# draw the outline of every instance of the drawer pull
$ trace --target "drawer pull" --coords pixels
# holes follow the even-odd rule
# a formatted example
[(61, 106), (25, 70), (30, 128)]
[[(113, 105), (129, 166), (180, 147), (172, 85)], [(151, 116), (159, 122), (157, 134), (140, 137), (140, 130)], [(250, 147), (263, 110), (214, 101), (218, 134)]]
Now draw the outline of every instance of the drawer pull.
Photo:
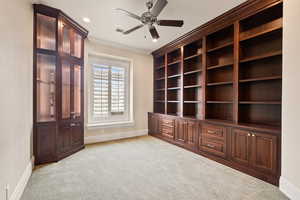
[(71, 123), (70, 126), (73, 127), (77, 125), (75, 123)]
[(205, 145), (211, 148), (215, 148), (215, 146), (210, 144), (207, 144)]
[(216, 131), (214, 131), (208, 130), (208, 133), (212, 134), (216, 134)]

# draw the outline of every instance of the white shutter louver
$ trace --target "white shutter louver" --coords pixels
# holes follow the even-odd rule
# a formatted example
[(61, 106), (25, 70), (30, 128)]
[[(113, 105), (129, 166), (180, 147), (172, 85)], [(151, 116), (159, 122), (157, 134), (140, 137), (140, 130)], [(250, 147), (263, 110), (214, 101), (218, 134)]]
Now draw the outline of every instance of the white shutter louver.
[(109, 68), (108, 66), (100, 65), (94, 65), (93, 70), (93, 101), (93, 113), (94, 117), (108, 116), (109, 112)]
[(125, 69), (120, 67), (111, 67), (111, 113), (114, 114), (123, 113), (125, 110)]

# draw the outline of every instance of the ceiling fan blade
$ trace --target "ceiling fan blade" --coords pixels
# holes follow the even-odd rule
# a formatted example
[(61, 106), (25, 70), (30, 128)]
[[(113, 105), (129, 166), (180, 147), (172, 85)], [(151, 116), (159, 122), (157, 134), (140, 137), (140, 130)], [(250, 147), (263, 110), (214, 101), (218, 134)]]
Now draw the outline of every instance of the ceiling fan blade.
[(159, 35), (155, 27), (154, 26), (150, 26), (149, 29), (151, 35), (153, 39), (158, 39), (159, 37)]
[(184, 23), (184, 22), (183, 20), (158, 20), (157, 23), (158, 25), (163, 26), (167, 26), (182, 27)]
[(117, 8), (114, 10), (122, 11), (123, 12), (130, 17), (131, 17), (140, 21), (141, 21), (141, 17), (137, 15), (123, 9)]
[(144, 26), (142, 23), (141, 25), (139, 25), (130, 29), (126, 31), (121, 32), (126, 35)]
[(151, 14), (157, 17), (161, 12), (167, 4), (169, 2), (166, 0), (157, 0), (156, 4), (154, 6), (151, 11)]

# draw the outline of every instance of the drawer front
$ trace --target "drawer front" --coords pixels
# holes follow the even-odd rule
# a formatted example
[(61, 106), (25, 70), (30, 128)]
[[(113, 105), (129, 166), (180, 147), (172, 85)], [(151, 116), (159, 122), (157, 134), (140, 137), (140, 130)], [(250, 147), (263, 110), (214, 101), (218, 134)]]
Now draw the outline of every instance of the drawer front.
[(226, 137), (226, 128), (220, 126), (210, 125), (205, 124), (204, 126), (203, 124), (202, 132), (203, 136), (209, 138), (216, 139), (220, 140), (225, 141)]
[(201, 141), (200, 142), (200, 146), (201, 150), (211, 153), (218, 156), (225, 157), (226, 154), (225, 145), (224, 143), (213, 140), (213, 139), (202, 137)]
[(174, 138), (174, 128), (172, 127), (162, 125), (161, 128), (161, 134), (169, 138)]
[(163, 126), (165, 126), (174, 127), (175, 123), (174, 124), (174, 120), (170, 119), (162, 119), (161, 122)]

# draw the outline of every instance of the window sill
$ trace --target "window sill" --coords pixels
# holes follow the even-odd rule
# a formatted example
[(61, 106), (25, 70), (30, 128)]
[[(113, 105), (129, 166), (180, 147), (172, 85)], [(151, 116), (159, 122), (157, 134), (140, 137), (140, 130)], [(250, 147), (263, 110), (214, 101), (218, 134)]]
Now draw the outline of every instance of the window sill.
[(135, 125), (134, 121), (123, 121), (121, 122), (116, 122), (100, 123), (91, 123), (87, 124), (87, 128), (90, 129), (95, 129), (110, 128), (127, 127), (133, 126)]

